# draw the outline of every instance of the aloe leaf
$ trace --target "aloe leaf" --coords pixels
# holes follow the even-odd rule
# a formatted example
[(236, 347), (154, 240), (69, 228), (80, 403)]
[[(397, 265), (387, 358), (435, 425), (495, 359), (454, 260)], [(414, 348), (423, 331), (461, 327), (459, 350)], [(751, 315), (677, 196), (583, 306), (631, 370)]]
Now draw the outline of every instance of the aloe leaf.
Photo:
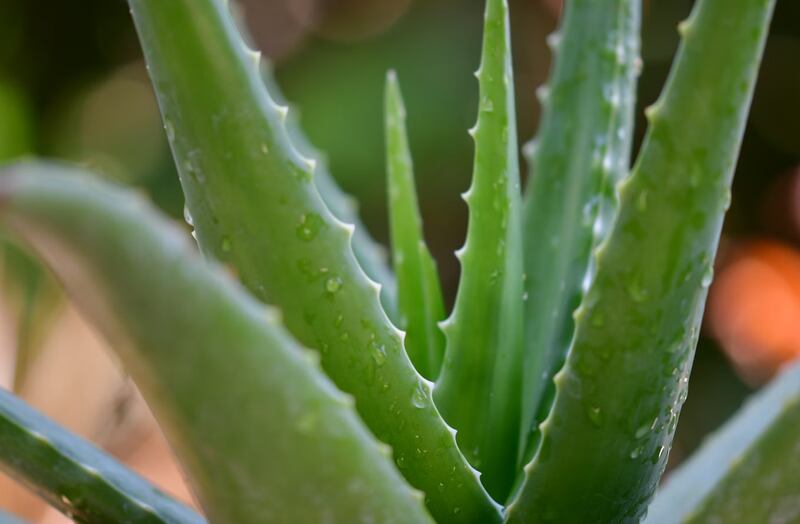
[(614, 186), (628, 174), (639, 58), (640, 0), (574, 0), (566, 2), (560, 29), (547, 39), (555, 57), (550, 83), (537, 91), (544, 110), (537, 137), (525, 147), (531, 173), (524, 200), (525, 262), (525, 367), (523, 400), (522, 445), (530, 450), (522, 455), (527, 462), (535, 443), (529, 435), (547, 415), (554, 391), (553, 376), (562, 366), (574, 332), (573, 314), (592, 276), (591, 251), (606, 235), (617, 206)]
[[(329, 170), (325, 156), (313, 146), (302, 131), (296, 111), (290, 107), (285, 123), (285, 128), (292, 142), (301, 155), (316, 162), (313, 180), (323, 201), (333, 215), (342, 222), (353, 225), (352, 248), (356, 259), (368, 277), (381, 285), (380, 293), (381, 303), (390, 319), (397, 323), (399, 319), (396, 277), (387, 266), (388, 257), (385, 248), (371, 238), (366, 227), (361, 221), (358, 215), (357, 203), (353, 197), (345, 193), (337, 184)], [(268, 91), (276, 103), (289, 107), (283, 95), (273, 77), (271, 69), (266, 63), (262, 63), (261, 75)]]
[(526, 468), (526, 479), (509, 511), (509, 522), (594, 522), (603, 521), (638, 522), (664, 468), (679, 411), (683, 403), (696, 341), (733, 173), (774, 1), (730, 0), (698, 0), (690, 19), (681, 26), (683, 41), (661, 99), (647, 111), (650, 126), (632, 175), (620, 187), (620, 209), (608, 238), (595, 250), (596, 275), (576, 314), (576, 334), (564, 367), (555, 377), (556, 393), (553, 409), (541, 426), (542, 442), (534, 459)]
[(434, 392), (436, 402), (446, 420), (457, 429), (459, 444), (473, 465), (482, 472), (484, 484), (496, 500), (505, 500), (515, 476), (520, 417), (522, 340), (522, 253), (519, 172), (507, 0), (489, 0), (486, 5), (482, 61), (477, 74), (480, 87), (480, 100), (477, 124), (470, 132), (475, 141), (475, 157), (472, 185), (464, 197), (470, 211), (466, 243), (457, 255), (461, 263), (462, 273), (453, 313), (443, 325), (447, 340), (444, 364)]
[(390, 450), (372, 437), (355, 413), (352, 400), (337, 390), (318, 368), (311, 352), (302, 349), (280, 326), (278, 316), (248, 296), (221, 271), (209, 266), (195, 254), (181, 232), (134, 195), (86, 178), (64, 166), (22, 165), (9, 168), (11, 173), (0, 179), (1, 219), (48, 263), (86, 316), (103, 331), (149, 402), (188, 474), (195, 492), (211, 522), (323, 522), (327, 521), (430, 522), (419, 493), (410, 488), (390, 461)]
[(304, 344), (319, 351), (323, 369), (341, 389), (355, 396), (358, 412), (376, 436), (393, 447), (395, 461), (411, 484), (425, 492), (429, 508), (437, 519), (497, 521), (498, 511), (456, 445), (452, 431), (441, 418), (432, 401), (429, 383), (415, 371), (402, 346), (401, 332), (391, 324), (378, 300), (378, 286), (367, 278), (354, 256), (351, 246), (352, 228), (333, 217), (312, 182), (314, 164), (298, 154), (283, 124), (287, 110), (274, 104), (265, 88), (257, 64), (258, 55), (245, 47), (224, 4), (214, 0), (129, 0), (168, 133), (201, 251), (233, 265), (243, 283), (262, 301), (280, 306), (288, 329)]
[(441, 367), (444, 349), (444, 336), (437, 324), (445, 317), (443, 299), (436, 265), (423, 239), (422, 223), (417, 202), (412, 163), (405, 125), (405, 110), (396, 75), (392, 71), (387, 76), (385, 100), (385, 115), (390, 229), (392, 242), (392, 256), (399, 286), (398, 302), (402, 321), (400, 327), (406, 331), (405, 348), (417, 370), (428, 379), (435, 379)]
[(800, 517), (800, 448), (800, 364), (795, 364), (792, 368), (785, 370), (761, 391), (755, 394), (746, 405), (705, 442), (698, 451), (676, 470), (672, 472), (648, 509), (647, 524), (722, 522), (730, 524), (764, 522), (796, 522)]
[(0, 389), (0, 468), (30, 487), (63, 513), (79, 522), (94, 523), (120, 522), (141, 523), (201, 523), (205, 520), (189, 508), (167, 496), (146, 481), (117, 462), (110, 456), (45, 417), (8, 392)]

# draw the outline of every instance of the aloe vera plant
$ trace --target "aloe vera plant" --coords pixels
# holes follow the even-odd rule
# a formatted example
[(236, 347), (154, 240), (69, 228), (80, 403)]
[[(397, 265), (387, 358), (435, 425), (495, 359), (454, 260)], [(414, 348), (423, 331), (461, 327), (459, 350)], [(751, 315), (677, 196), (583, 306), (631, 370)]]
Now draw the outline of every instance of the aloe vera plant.
[[(470, 215), (455, 306), (447, 316), (435, 262), (423, 238), (399, 79), (389, 72), (385, 100), (386, 142), (393, 275), (384, 263), (350, 205), (290, 117), (258, 53), (247, 48), (223, 0), (128, 0), (186, 197), (187, 217), (205, 262), (187, 245), (183, 234), (134, 195), (80, 173), (77, 168), (44, 162), (9, 165), (0, 179), (0, 224), (45, 261), (84, 312), (108, 338), (157, 415), (210, 522), (438, 522), (443, 523), (640, 522), (663, 472), (687, 384), (716, 247), (774, 0), (698, 0), (690, 18), (679, 27), (683, 41), (660, 100), (647, 110), (649, 128), (635, 163), (630, 159), (639, 53), (640, 3), (636, 0), (567, 0), (560, 29), (549, 39), (555, 56), (551, 80), (539, 91), (544, 111), (538, 135), (526, 149), (532, 179), (521, 189), (507, 0), (487, 0), (482, 50), (472, 186), (464, 195)], [(4, 394), (0, 400), (0, 463), (80, 521), (194, 522), (201, 518), (152, 489)], [(772, 518), (770, 500), (785, 501), (800, 491), (778, 453), (796, 454), (796, 400), (783, 413), (748, 407), (719, 441), (748, 464), (711, 475), (695, 475), (691, 464), (657, 498), (650, 520), (684, 519), (672, 506), (673, 483), (696, 486), (694, 522), (751, 522), (749, 516)], [(789, 483), (779, 489), (762, 484), (735, 515), (721, 503), (768, 467)], [(796, 395), (795, 373), (786, 375), (755, 406)], [(758, 431), (744, 434), (749, 421), (758, 421)]]

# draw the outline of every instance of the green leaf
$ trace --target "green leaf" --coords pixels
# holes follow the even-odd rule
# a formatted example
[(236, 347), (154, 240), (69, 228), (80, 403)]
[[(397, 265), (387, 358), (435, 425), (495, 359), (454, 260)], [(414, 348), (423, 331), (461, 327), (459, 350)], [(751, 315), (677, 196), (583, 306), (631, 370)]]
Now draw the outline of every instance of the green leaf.
[(333, 215), (342, 222), (353, 225), (352, 248), (357, 261), (369, 278), (381, 285), (380, 293), (381, 303), (390, 319), (397, 323), (399, 319), (396, 278), (387, 265), (388, 256), (385, 248), (370, 237), (367, 229), (358, 216), (357, 202), (339, 187), (329, 170), (325, 156), (312, 145), (302, 131), (297, 114), (287, 103), (272, 75), (271, 69), (266, 62), (262, 62), (261, 75), (267, 89), (276, 103), (290, 107), (285, 123), (286, 131), (297, 150), (305, 157), (313, 160), (316, 164), (313, 180), (323, 201)]
[(555, 57), (550, 83), (537, 91), (544, 109), (537, 137), (526, 146), (531, 175), (526, 189), (524, 214), (525, 254), (525, 367), (523, 400), (522, 445), (529, 450), (522, 456), (529, 461), (538, 439), (529, 438), (549, 412), (554, 392), (553, 376), (562, 366), (574, 332), (573, 315), (592, 276), (591, 251), (606, 236), (617, 207), (615, 185), (628, 174), (639, 57), (640, 0), (572, 0), (565, 3), (561, 28), (547, 39)]
[(258, 54), (246, 49), (224, 4), (215, 0), (129, 0), (164, 119), (201, 251), (234, 266), (242, 282), (262, 301), (280, 306), (288, 328), (302, 343), (319, 351), (323, 369), (339, 388), (355, 396), (358, 412), (376, 436), (393, 447), (395, 461), (411, 484), (425, 492), (429, 508), (439, 520), (497, 522), (498, 511), (456, 445), (455, 438), (432, 403), (429, 383), (415, 371), (403, 348), (401, 334), (389, 321), (378, 299), (378, 286), (366, 277), (351, 249), (352, 228), (333, 217), (312, 182), (314, 163), (298, 154), (283, 124), (287, 110), (276, 105), (266, 91), (257, 64)]
[(661, 99), (648, 112), (650, 126), (632, 175), (620, 186), (620, 209), (609, 236), (596, 251), (596, 276), (576, 313), (576, 334), (565, 365), (555, 378), (557, 391), (553, 408), (541, 427), (543, 441), (532, 463), (525, 468), (527, 478), (509, 512), (509, 522), (570, 522), (637, 521), (642, 515), (666, 463), (678, 413), (682, 405), (725, 209), (729, 201), (729, 190), (774, 0), (699, 0), (689, 21), (681, 26), (684, 39)]
[(437, 324), (444, 319), (445, 311), (436, 264), (423, 239), (422, 223), (417, 202), (412, 163), (405, 126), (405, 109), (395, 73), (391, 71), (387, 77), (385, 103), (389, 213), (393, 263), (399, 286), (398, 302), (402, 321), (400, 327), (406, 330), (405, 348), (417, 370), (426, 378), (435, 379), (441, 367), (444, 349), (444, 335)]
[(475, 140), (475, 156), (472, 186), (464, 197), (470, 210), (466, 244), (457, 254), (462, 266), (462, 273), (453, 313), (443, 325), (447, 340), (444, 364), (435, 389), (435, 400), (446, 420), (458, 430), (458, 443), (473, 465), (482, 472), (483, 483), (496, 500), (503, 501), (509, 492), (517, 471), (521, 395), (522, 325), (523, 286), (519, 172), (507, 0), (488, 0), (486, 8), (482, 62), (477, 74), (480, 87), (479, 119), (471, 134)]
[(186, 241), (185, 235), (153, 211), (140, 197), (83, 177), (69, 168), (44, 165), (19, 165), (0, 179), (1, 221), (24, 239), (50, 266), (84, 314), (102, 330), (144, 394), (188, 474), (195, 492), (211, 522), (261, 523), (265, 522), (386, 521), (431, 522), (420, 499), (393, 467), (388, 447), (377, 442), (356, 416), (351, 399), (338, 391), (316, 366), (313, 354), (299, 347), (280, 325), (277, 315), (248, 296), (221, 271), (202, 261)]
[(785, 370), (761, 391), (755, 394), (746, 405), (705, 442), (699, 450), (676, 470), (671, 473), (648, 510), (646, 524), (722, 522), (732, 524), (795, 522), (800, 518), (800, 425), (800, 365), (796, 364), (792, 368)]
[(0, 467), (13, 477), (31, 488), (63, 513), (79, 522), (94, 523), (122, 522), (131, 523), (153, 523), (200, 524), (205, 520), (189, 508), (167, 496), (143, 479), (115, 461), (112, 457), (56, 424), (4, 390), (0, 389)]

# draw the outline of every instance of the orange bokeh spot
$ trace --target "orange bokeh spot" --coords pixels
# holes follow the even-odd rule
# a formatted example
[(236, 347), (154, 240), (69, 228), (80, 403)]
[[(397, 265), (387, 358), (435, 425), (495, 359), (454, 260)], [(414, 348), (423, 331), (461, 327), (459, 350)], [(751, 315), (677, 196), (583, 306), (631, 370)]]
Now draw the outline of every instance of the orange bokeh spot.
[(710, 330), (745, 379), (754, 384), (762, 383), (772, 377), (782, 365), (800, 356), (800, 253), (796, 250), (776, 242), (759, 242), (744, 246), (721, 271), (710, 292), (707, 319)]

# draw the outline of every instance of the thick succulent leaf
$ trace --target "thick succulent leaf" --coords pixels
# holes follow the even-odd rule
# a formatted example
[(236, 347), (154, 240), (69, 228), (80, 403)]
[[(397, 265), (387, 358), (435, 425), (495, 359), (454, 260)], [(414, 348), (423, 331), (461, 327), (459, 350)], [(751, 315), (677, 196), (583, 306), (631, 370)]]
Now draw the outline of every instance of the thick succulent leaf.
[(699, 0), (689, 21), (682, 25), (683, 41), (662, 97), (648, 112), (650, 127), (632, 175), (620, 187), (620, 209), (609, 236), (595, 252), (596, 275), (576, 314), (576, 335), (563, 369), (555, 376), (556, 394), (553, 408), (541, 427), (543, 441), (532, 463), (526, 466), (526, 480), (509, 512), (510, 522), (600, 522), (638, 522), (664, 469), (679, 410), (684, 400), (695, 345), (736, 160), (774, 0)]
[(615, 186), (628, 174), (639, 58), (640, 0), (572, 0), (565, 3), (561, 28), (547, 39), (555, 57), (550, 83), (539, 90), (543, 113), (537, 137), (526, 146), (531, 175), (526, 189), (524, 214), (525, 270), (525, 367), (523, 399), (522, 445), (530, 450), (522, 456), (528, 461), (536, 442), (529, 434), (536, 430), (550, 408), (554, 391), (553, 376), (563, 364), (574, 330), (573, 314), (592, 277), (591, 252), (606, 235), (617, 206)]
[(514, 480), (518, 457), (521, 387), (522, 331), (522, 255), (519, 172), (507, 0), (488, 0), (486, 8), (482, 61), (477, 75), (480, 87), (479, 120), (471, 133), (475, 141), (475, 156), (472, 186), (464, 197), (470, 212), (466, 243), (457, 255), (461, 263), (462, 273), (453, 313), (443, 325), (447, 340), (444, 364), (435, 389), (435, 400), (446, 420), (457, 429), (459, 444), (473, 465), (482, 472), (484, 484), (496, 500), (504, 500)]
[[(380, 293), (381, 302), (388, 316), (393, 322), (398, 323), (399, 319), (397, 288), (395, 276), (387, 265), (388, 256), (385, 248), (374, 240), (358, 216), (357, 204), (354, 198), (344, 192), (338, 185), (329, 170), (325, 156), (312, 145), (301, 129), (297, 111), (290, 108), (285, 123), (285, 128), (292, 142), (301, 155), (316, 162), (313, 179), (323, 201), (334, 216), (342, 222), (353, 225), (352, 247), (355, 257), (367, 276), (381, 286)], [(283, 95), (273, 77), (271, 69), (265, 61), (261, 63), (261, 75), (268, 91), (276, 103), (289, 107)]]
[(393, 446), (395, 461), (411, 484), (425, 492), (429, 508), (439, 520), (498, 520), (497, 510), (456, 445), (454, 436), (432, 403), (429, 383), (415, 371), (402, 346), (402, 334), (390, 323), (378, 299), (378, 286), (366, 277), (351, 249), (352, 228), (333, 217), (312, 182), (314, 164), (298, 154), (284, 126), (285, 109), (275, 105), (266, 91), (257, 65), (257, 54), (245, 48), (229, 14), (218, 0), (129, 0), (157, 94), (200, 247), (204, 253), (232, 264), (242, 281), (260, 300), (280, 306), (288, 329), (303, 343), (320, 351), (323, 369), (341, 389), (355, 396), (359, 414), (379, 439)]
[(143, 479), (115, 461), (112, 457), (54, 423), (6, 391), (0, 389), (0, 468), (38, 493), (52, 505), (77, 522), (94, 523), (122, 522), (131, 523), (159, 523), (202, 524), (204, 519), (189, 508), (167, 496)]
[(398, 301), (402, 327), (406, 332), (404, 344), (407, 352), (417, 370), (425, 377), (434, 380), (440, 371), (444, 350), (444, 335), (437, 324), (445, 317), (444, 304), (436, 265), (424, 241), (421, 219), (417, 202), (412, 163), (405, 126), (405, 110), (396, 75), (391, 71), (386, 80), (385, 107), (389, 214), (392, 245), (392, 257), (399, 287)]
[(329, 521), (430, 522), (419, 494), (409, 487), (391, 462), (389, 449), (373, 438), (354, 412), (351, 399), (337, 390), (318, 368), (311, 353), (294, 342), (282, 328), (276, 315), (241, 290), (224, 272), (202, 261), (191, 249), (183, 233), (156, 214), (141, 198), (80, 176), (66, 168), (43, 165), (19, 165), (0, 181), (1, 221), (24, 239), (52, 268), (83, 312), (104, 332), (147, 399), (186, 470), (202, 505), (211, 522), (324, 522)]
[(759, 392), (730, 420), (704, 443), (698, 451), (676, 470), (672, 472), (649, 508), (645, 524), (700, 523), (723, 522), (727, 524), (774, 523), (790, 523), (800, 521), (800, 401), (800, 364), (796, 364), (775, 378), (772, 383)]

